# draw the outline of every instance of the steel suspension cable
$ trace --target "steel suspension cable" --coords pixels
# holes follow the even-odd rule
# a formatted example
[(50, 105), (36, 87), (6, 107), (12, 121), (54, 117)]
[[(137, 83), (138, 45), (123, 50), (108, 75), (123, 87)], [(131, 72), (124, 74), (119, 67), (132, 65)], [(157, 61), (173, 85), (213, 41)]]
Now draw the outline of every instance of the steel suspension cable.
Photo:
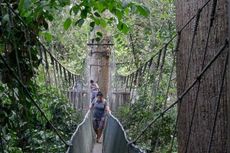
[[(194, 29), (192, 37), (191, 45), (189, 51), (189, 57), (186, 69), (185, 78), (183, 86), (183, 90), (185, 90), (188, 77), (188, 73), (189, 71), (190, 65), (192, 54), (193, 49), (194, 45), (195, 39), (196, 36), (199, 23), (201, 11), (201, 9), (198, 9), (196, 16), (195, 25), (194, 24)], [(173, 145), (176, 134), (176, 130), (178, 122), (178, 121), (180, 114), (181, 110), (181, 106), (179, 105), (178, 109), (178, 113), (176, 119), (176, 123), (174, 129), (171, 145), (170, 150), (171, 153), (172, 151)], [(178, 102), (180, 104), (182, 99)], [(179, 46), (178, 47), (179, 49)]]
[[(206, 40), (204, 53), (202, 62), (201, 69), (203, 69), (205, 61), (208, 48), (209, 40), (211, 31), (213, 24), (215, 13), (216, 12), (217, 0), (213, 0), (213, 3), (211, 9), (210, 23), (208, 28), (208, 32)], [(198, 101), (199, 91), (200, 91), (201, 79), (200, 81), (199, 79), (198, 84), (195, 100), (192, 112), (192, 116), (191, 121), (189, 125), (189, 130), (188, 137), (186, 142), (186, 146), (185, 153), (189, 152), (188, 151), (188, 147), (190, 139), (192, 128), (192, 127), (194, 120), (196, 109)]]
[[(43, 47), (44, 51), (48, 53), (49, 55), (53, 57), (55, 61), (57, 61), (63, 68), (64, 66), (55, 58), (56, 57), (52, 55), (50, 51), (48, 51), (46, 47), (44, 45), (39, 39), (37, 36), (37, 34), (36, 34), (31, 30), (30, 29), (28, 26), (19, 14), (12, 8), (10, 3), (9, 2), (5, 2), (10, 10), (11, 10), (11, 12), (15, 14), (15, 15), (21, 22), (24, 26), (28, 28), (28, 32), (33, 35), (35, 36), (35, 40)], [(75, 75), (74, 72), (73, 74)]]
[(197, 76), (196, 78), (186, 89), (179, 97), (178, 95), (178, 99), (162, 112), (143, 129), (140, 133), (132, 142), (133, 143), (135, 143), (142, 135), (143, 134), (145, 133), (148, 128), (149, 128), (159, 119), (166, 113), (171, 109), (186, 95), (202, 77), (205, 73), (211, 66), (221, 54), (228, 46), (229, 48), (229, 45), (228, 40), (225, 40), (225, 43), (219, 50), (216, 54), (204, 68)]
[(7, 63), (3, 56), (1, 55), (0, 54), (0, 59), (2, 60), (4, 64), (11, 73), (13, 77), (14, 77), (25, 92), (28, 97), (35, 106), (39, 111), (41, 114), (49, 124), (60, 139), (66, 146), (68, 146), (67, 142), (63, 139), (61, 135), (57, 129), (51, 122), (47, 117), (43, 111), (39, 106), (35, 100), (33, 98), (31, 94), (25, 86), (21, 81), (20, 79), (10, 67)]
[[(177, 54), (175, 54), (177, 51), (179, 47), (181, 35), (180, 31), (177, 35), (178, 35), (178, 37), (176, 45), (174, 52), (175, 52), (174, 55), (174, 61), (173, 64), (174, 62), (173, 66), (175, 63), (175, 55)], [(149, 65), (148, 65), (150, 69), (151, 64), (152, 66), (153, 59), (153, 57), (149, 62)], [(158, 60), (159, 62), (159, 58), (158, 56)], [(160, 50), (160, 52), (161, 52), (161, 51)], [(156, 55), (157, 55), (157, 54), (156, 53)]]
[(165, 95), (165, 99), (163, 107), (163, 109), (166, 109), (167, 101), (168, 96), (171, 83), (174, 70), (176, 62), (176, 54), (174, 51), (173, 55), (174, 53), (173, 57), (173, 61), (171, 69), (169, 78), (167, 86)]
[(58, 89), (57, 81), (56, 70), (54, 59), (51, 57), (51, 64), (53, 68), (54, 82), (57, 89)]
[(158, 52), (151, 57), (150, 60), (149, 60), (145, 62), (149, 62), (153, 56), (154, 58), (156, 54), (157, 56), (161, 51), (162, 50), (164, 49), (165, 45), (169, 45), (178, 35), (178, 33), (181, 33), (193, 20), (198, 16), (196, 15), (203, 11), (203, 9), (212, 1), (210, 0), (209, 0), (203, 4), (198, 10), (197, 13), (190, 18), (178, 31), (177, 34), (176, 33), (173, 37), (172, 35), (171, 39), (164, 45), (163, 46), (159, 51), (160, 52)]
[[(171, 83), (173, 73), (175, 65), (175, 61), (176, 55), (173, 49), (172, 53), (173, 55), (173, 59), (172, 63), (173, 62), (171, 67), (169, 76), (167, 85), (165, 95), (164, 93), (164, 98), (163, 102), (162, 111), (166, 109), (167, 105), (168, 96)], [(157, 131), (157, 137), (156, 135), (157, 140), (155, 144), (156, 144), (153, 151), (154, 153), (157, 147), (158, 147), (159, 141), (159, 137), (161, 130), (160, 132), (160, 128), (157, 129), (158, 133)], [(162, 114), (161, 123), (159, 124), (163, 124), (163, 120), (164, 118)], [(161, 68), (162, 70), (162, 65)], [(158, 87), (159, 89), (159, 84)]]
[(162, 75), (164, 67), (165, 60), (166, 56), (167, 48), (169, 46), (165, 45), (165, 49), (164, 47), (163, 52), (162, 58), (160, 63), (160, 60), (159, 63), (158, 67), (160, 67), (160, 72), (159, 73), (158, 80), (156, 88), (156, 94), (158, 92), (161, 80), (162, 80)]
[(217, 104), (215, 112), (214, 120), (211, 133), (210, 138), (209, 144), (208, 145), (208, 149), (207, 153), (210, 153), (211, 151), (212, 144), (214, 136), (215, 130), (217, 119), (219, 108), (220, 107), (221, 95), (223, 91), (225, 77), (226, 75), (227, 68), (229, 57), (229, 51), (227, 51), (227, 55), (225, 61), (224, 68), (223, 72), (224, 70), (222, 77), (222, 79), (219, 91), (218, 96)]
[[(193, 33), (192, 38), (191, 44), (189, 52), (189, 57), (187, 66), (186, 71), (185, 79), (183, 87), (183, 91), (185, 89), (188, 77), (188, 70), (189, 72), (191, 58), (194, 45), (194, 43), (197, 32), (200, 19), (201, 11), (203, 10), (199, 9), (198, 10), (196, 16), (195, 24)], [(181, 110), (181, 106), (178, 107), (178, 112), (176, 120), (175, 129), (174, 128), (173, 140), (174, 142), (174, 139), (175, 135), (178, 122), (178, 121), (180, 114)], [(170, 152), (172, 152), (173, 143), (172, 145), (171, 143)], [(186, 142), (186, 146), (188, 145)], [(179, 103), (181, 103), (180, 101)]]

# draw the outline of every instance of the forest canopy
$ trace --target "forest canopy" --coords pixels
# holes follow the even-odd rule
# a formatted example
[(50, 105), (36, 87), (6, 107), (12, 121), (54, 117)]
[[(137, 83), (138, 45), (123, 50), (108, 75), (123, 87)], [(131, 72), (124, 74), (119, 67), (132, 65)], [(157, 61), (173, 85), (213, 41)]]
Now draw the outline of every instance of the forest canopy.
[[(80, 75), (84, 73), (88, 48), (87, 44), (90, 39), (90, 35), (94, 33), (95, 40), (99, 42), (108, 34), (112, 39), (113, 45), (113, 61), (116, 66), (116, 75), (126, 76), (135, 71), (159, 51), (161, 47), (169, 41), (175, 34), (175, 12), (174, 1), (170, 0), (123, 1), (119, 0), (43, 0), (39, 1), (35, 0), (3, 0), (0, 6), (1, 12), (0, 54), (3, 54), (5, 59), (11, 68), (15, 70), (26, 86), (32, 97), (45, 112), (47, 117), (60, 132), (64, 139), (69, 139), (81, 119), (80, 112), (74, 111), (65, 96), (65, 91), (69, 86), (63, 82), (67, 81), (66, 77), (71, 73)], [(4, 117), (0, 119), (1, 134), (4, 138), (3, 142), (7, 152), (47, 152), (47, 142), (49, 142), (49, 151), (54, 152), (62, 152), (66, 149), (59, 137), (55, 136), (55, 131), (31, 103), (30, 99), (24, 94), (25, 90), (15, 78), (10, 75), (4, 63), (0, 63), (1, 76), (0, 91), (1, 100), (0, 115)], [(127, 105), (119, 109), (118, 115), (123, 123), (128, 132), (129, 135), (132, 139), (138, 132), (139, 128), (145, 125), (148, 119), (152, 118), (159, 113), (164, 103), (165, 96), (163, 92), (157, 94), (153, 92), (146, 94), (146, 91), (153, 91), (153, 86), (152, 82), (156, 83), (155, 77), (158, 73), (144, 76), (145, 83), (138, 90), (139, 96), (136, 100), (137, 105), (142, 109), (136, 110), (136, 107), (130, 108)], [(166, 148), (157, 148), (156, 144), (159, 143), (169, 144), (169, 131), (173, 130), (171, 126), (167, 126), (161, 131), (151, 131), (143, 137), (142, 147), (151, 150), (156, 149), (163, 150)], [(47, 55), (40, 55), (41, 47), (40, 41), (48, 51), (47, 54), (52, 54), (61, 64), (60, 69), (67, 67), (70, 73), (60, 71), (64, 77), (58, 82), (61, 86), (50, 85), (50, 83), (55, 80), (49, 79), (48, 73), (54, 73), (57, 68), (52, 67), (53, 57), (43, 60), (38, 57)], [(164, 75), (162, 76), (163, 82), (159, 84), (159, 91), (163, 91), (167, 86), (167, 80), (170, 73), (170, 64), (173, 60), (173, 55), (169, 54), (165, 63)], [(154, 137), (159, 136), (159, 133), (168, 140), (164, 142), (160, 139), (155, 142), (149, 141)], [(172, 112), (173, 116), (167, 116), (162, 124), (171, 123), (175, 112)], [(170, 93), (174, 98), (176, 92), (174, 83), (170, 89)], [(171, 50), (175, 49), (174, 43), (170, 43), (167, 47)], [(141, 118), (144, 118), (139, 126), (135, 121)], [(151, 99), (157, 99), (153, 104)], [(19, 69), (20, 65), (24, 68)], [(138, 114), (132, 116), (129, 114)], [(128, 120), (132, 122), (125, 122)]]

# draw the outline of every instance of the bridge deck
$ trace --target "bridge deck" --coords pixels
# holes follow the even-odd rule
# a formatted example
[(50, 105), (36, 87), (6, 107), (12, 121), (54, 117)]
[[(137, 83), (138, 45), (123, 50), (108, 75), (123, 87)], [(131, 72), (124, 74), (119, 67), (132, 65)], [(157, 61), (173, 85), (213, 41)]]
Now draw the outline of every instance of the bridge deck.
[(100, 143), (95, 143), (95, 145), (94, 145), (92, 153), (102, 153), (102, 144), (101, 143), (99, 144)]
[(102, 135), (99, 141), (100, 142), (102, 143), (96, 143), (94, 144), (92, 153), (102, 153), (102, 147), (103, 137)]

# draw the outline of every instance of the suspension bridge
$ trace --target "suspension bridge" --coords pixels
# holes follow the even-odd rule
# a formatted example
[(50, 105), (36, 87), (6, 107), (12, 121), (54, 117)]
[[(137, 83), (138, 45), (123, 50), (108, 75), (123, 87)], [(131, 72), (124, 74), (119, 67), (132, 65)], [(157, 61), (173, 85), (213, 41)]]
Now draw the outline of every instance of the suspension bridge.
[[(150, 74), (154, 73), (155, 87), (155, 93), (162, 92), (164, 96), (163, 102), (164, 102), (161, 113), (153, 119), (149, 121), (145, 128), (141, 129), (135, 139), (131, 140), (128, 138), (125, 130), (119, 120), (111, 113), (107, 114), (106, 125), (103, 134), (103, 141), (101, 144), (95, 143), (95, 133), (92, 124), (92, 116), (91, 112), (86, 110), (89, 104), (89, 94), (88, 83), (89, 77), (77, 75), (73, 73), (60, 63), (58, 59), (50, 52), (36, 36), (34, 32), (29, 30), (22, 18), (12, 8), (10, 4), (6, 3), (5, 9), (9, 12), (10, 25), (8, 30), (15, 28), (23, 31), (26, 42), (27, 52), (22, 55), (17, 47), (13, 46), (15, 57), (16, 65), (13, 65), (7, 61), (7, 54), (0, 55), (0, 60), (7, 69), (7, 76), (13, 77), (22, 88), (27, 97), (37, 109), (42, 117), (46, 120), (62, 142), (67, 148), (67, 153), (134, 153), (141, 153), (147, 152), (139, 147), (140, 139), (145, 132), (154, 128), (154, 124), (163, 120), (165, 115), (171, 111), (178, 111), (174, 126), (174, 130), (172, 134), (171, 143), (167, 152), (172, 153), (175, 143), (178, 134), (185, 137), (184, 142), (180, 144), (180, 152), (186, 153), (191, 151), (191, 135), (196, 129), (194, 128), (196, 121), (195, 115), (198, 110), (198, 99), (200, 95), (201, 89), (209, 72), (217, 62), (221, 64), (218, 77), (220, 81), (216, 87), (216, 95), (211, 95), (215, 97), (213, 115), (210, 119), (210, 128), (207, 134), (209, 138), (209, 142), (205, 142), (204, 146), (200, 147), (208, 153), (219, 152), (211, 149), (215, 144), (216, 137), (215, 133), (218, 121), (218, 116), (221, 111), (220, 106), (223, 100), (222, 96), (225, 86), (227, 71), (229, 68), (229, 45), (228, 38), (223, 38), (215, 53), (211, 55), (208, 52), (212, 31), (215, 26), (215, 21), (217, 17), (218, 9), (218, 5), (217, 0), (207, 0), (185, 24), (178, 28), (177, 34), (170, 39), (159, 51), (142, 64), (138, 69), (126, 76), (118, 76), (109, 78), (116, 80), (116, 85), (111, 89), (108, 99), (110, 103), (112, 110), (116, 111), (117, 105), (121, 105), (127, 100), (122, 100), (118, 102), (115, 92), (119, 91), (123, 98), (131, 92), (141, 84), (147, 83)], [(85, 114), (83, 121), (78, 126), (72, 136), (69, 140), (65, 140), (59, 130), (51, 123), (46, 114), (40, 107), (29, 91), (26, 85), (22, 75), (25, 71), (29, 71), (34, 74), (33, 67), (36, 63), (33, 62), (33, 53), (36, 49), (39, 53), (39, 58), (44, 74), (47, 86), (54, 86), (58, 89), (60, 93), (66, 93), (73, 107)], [(178, 89), (178, 95), (172, 102), (168, 103), (169, 93), (170, 89), (177, 85), (174, 78), (176, 73), (175, 65), (180, 64), (179, 59), (178, 50), (183, 49), (183, 41), (187, 41), (184, 36), (189, 28), (192, 29), (193, 34), (190, 41), (190, 45), (186, 47), (188, 55), (187, 64), (184, 66), (185, 72), (180, 82), (184, 88)], [(209, 19), (208, 17), (207, 34), (206, 39), (202, 42), (203, 48), (202, 52), (203, 56), (197, 75), (195, 77), (190, 71), (191, 63), (195, 55), (194, 46), (200, 42), (195, 41), (198, 34), (200, 21), (204, 9), (210, 9)], [(179, 119), (186, 113), (184, 106), (187, 102), (192, 101), (187, 98), (191, 91), (195, 91), (195, 95), (193, 95), (193, 106), (190, 112), (189, 124), (181, 125), (188, 129), (186, 133), (182, 134), (177, 131), (179, 124)], [(167, 78), (167, 86), (160, 92), (160, 85), (162, 82), (162, 78)], [(165, 64), (166, 59), (170, 66), (169, 75), (163, 75), (166, 70)], [(30, 62), (29, 66), (25, 67), (18, 57), (23, 55), (24, 61)], [(14, 22), (13, 17), (20, 21), (20, 24)], [(101, 46), (92, 42), (89, 46)], [(5, 43), (6, 52), (10, 50)], [(132, 103), (130, 107), (134, 107), (136, 103)], [(111, 45), (111, 42), (106, 42), (107, 45)], [(173, 50), (168, 46), (174, 46)]]

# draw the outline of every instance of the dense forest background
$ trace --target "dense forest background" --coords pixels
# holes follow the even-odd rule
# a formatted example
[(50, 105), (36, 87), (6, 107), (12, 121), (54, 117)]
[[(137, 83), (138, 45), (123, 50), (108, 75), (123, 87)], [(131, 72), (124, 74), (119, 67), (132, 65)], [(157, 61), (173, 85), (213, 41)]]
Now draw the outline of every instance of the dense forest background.
[[(111, 35), (114, 45), (113, 49), (116, 67), (116, 74), (120, 76), (125, 76), (130, 74), (135, 71), (158, 52), (167, 42), (173, 38), (176, 33), (175, 26), (175, 8), (173, 0), (118, 1), (81, 1), (59, 0), (39, 1), (20, 0), (20, 2), (12, 0), (6, 1), (1, 2), (1, 18), (0, 51), (13, 69), (17, 70), (18, 64), (25, 64), (26, 69), (20, 73), (22, 74), (24, 83), (47, 116), (50, 121), (57, 127), (63, 137), (68, 140), (82, 118), (80, 112), (76, 112), (69, 103), (65, 95), (66, 89), (57, 89), (55, 86), (47, 85), (47, 80), (45, 72), (37, 56), (38, 52), (36, 48), (37, 43), (31, 44), (27, 43), (35, 41), (35, 36), (31, 35), (26, 32), (28, 30), (32, 31), (42, 42), (45, 46), (62, 64), (73, 72), (79, 75), (84, 74), (85, 62), (88, 52), (87, 42), (95, 27), (100, 26), (103, 30), (96, 33), (96, 40), (100, 41), (103, 37), (104, 30), (105, 31)], [(0, 63), (1, 80), (0, 85), (0, 113), (1, 145), (3, 152), (48, 152), (64, 152), (65, 147), (47, 122), (40, 114), (24, 94), (24, 90), (14, 78), (10, 77), (6, 68), (3, 63)], [(161, 66), (152, 66), (151, 69), (156, 73), (149, 73), (143, 76), (143, 80), (134, 86), (135, 92), (135, 96), (132, 100), (136, 104), (131, 104), (129, 100), (126, 106), (119, 108), (117, 114), (127, 132), (130, 139), (134, 139), (137, 134), (149, 123), (147, 122), (156, 116), (175, 98), (176, 94), (175, 72), (170, 70), (174, 59), (174, 53), (170, 52), (165, 58)], [(167, 115), (151, 129), (144, 133), (137, 143), (143, 148), (151, 152), (166, 152), (171, 147), (172, 134), (174, 129), (174, 125), (176, 110), (173, 110)], [(26, 28), (20, 23), (20, 19), (9, 10), (8, 5), (23, 19), (27, 26)], [(171, 43), (167, 44), (167, 50), (175, 50), (175, 39)], [(30, 63), (22, 60), (26, 55), (32, 59), (33, 67), (29, 67)], [(23, 54), (30, 49), (32, 52), (32, 56)], [(20, 52), (18, 57), (13, 56), (16, 52)], [(167, 95), (163, 92), (169, 87)], [(168, 78), (172, 83), (168, 85)], [(154, 65), (158, 65), (157, 60)], [(172, 149), (176, 148), (175, 144)]]

